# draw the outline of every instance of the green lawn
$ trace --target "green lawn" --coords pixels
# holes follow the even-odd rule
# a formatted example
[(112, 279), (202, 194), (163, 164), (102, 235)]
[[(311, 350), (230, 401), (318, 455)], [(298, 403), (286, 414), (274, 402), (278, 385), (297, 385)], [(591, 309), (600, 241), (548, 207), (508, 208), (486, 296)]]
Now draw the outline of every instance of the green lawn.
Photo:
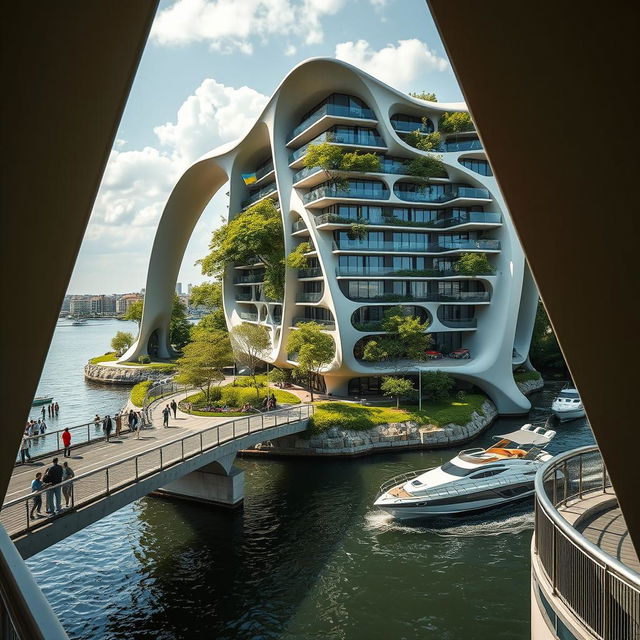
[(131, 390), (130, 395), (130, 399), (133, 404), (138, 407), (142, 407), (146, 393), (149, 388), (155, 381), (150, 380), (146, 380), (148, 381), (141, 382), (135, 385)]
[[(260, 406), (267, 392), (267, 388), (262, 386), (259, 390), (260, 395), (257, 399), (255, 388), (239, 386), (229, 384), (219, 388), (219, 392), (213, 392), (219, 397), (210, 403), (214, 406), (222, 406), (226, 405), (232, 408), (238, 408), (247, 402), (256, 408)], [(193, 406), (192, 414), (200, 416), (227, 417), (245, 416), (249, 414), (231, 411), (223, 412), (213, 412), (199, 410), (205, 405), (204, 394), (201, 392), (190, 396), (180, 402), (181, 410), (186, 411), (186, 403), (191, 402)], [(292, 393), (279, 389), (269, 388), (269, 393), (274, 395), (278, 404), (300, 404), (300, 399)]]
[(513, 376), (515, 381), (519, 383), (535, 380), (540, 380), (542, 376), (539, 372), (535, 371), (521, 371), (517, 372), (514, 372)]
[[(147, 364), (136, 362), (127, 362), (125, 366), (142, 367), (148, 369), (165, 371), (168, 373), (176, 370), (176, 367), (174, 363), (161, 361), (154, 361)], [(103, 362), (112, 362), (117, 360), (118, 356), (113, 351), (99, 356), (89, 359), (89, 364), (97, 364)]]
[(414, 421), (420, 424), (432, 424), (439, 426), (451, 423), (462, 425), (469, 421), (473, 412), (483, 414), (482, 406), (487, 397), (480, 394), (468, 394), (463, 401), (452, 400), (445, 402), (424, 404), (421, 412), (414, 406), (397, 409), (390, 407), (374, 407), (342, 402), (321, 402), (316, 404), (316, 408), (310, 423), (310, 434), (316, 434), (321, 433), (334, 426), (344, 429), (357, 430), (367, 430), (377, 425), (397, 422)]

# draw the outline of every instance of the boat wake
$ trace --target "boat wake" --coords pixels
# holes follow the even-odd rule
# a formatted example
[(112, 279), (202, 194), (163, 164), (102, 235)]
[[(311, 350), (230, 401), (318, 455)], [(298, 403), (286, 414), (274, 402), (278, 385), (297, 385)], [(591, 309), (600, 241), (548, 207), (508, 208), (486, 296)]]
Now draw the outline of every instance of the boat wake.
[(365, 515), (365, 530), (383, 533), (393, 531), (409, 534), (418, 533), (430, 533), (443, 537), (488, 537), (506, 534), (517, 534), (533, 529), (534, 521), (534, 515), (529, 506), (521, 507), (506, 506), (502, 508), (479, 514), (471, 515), (405, 522), (396, 520), (389, 514), (379, 511), (371, 511)]

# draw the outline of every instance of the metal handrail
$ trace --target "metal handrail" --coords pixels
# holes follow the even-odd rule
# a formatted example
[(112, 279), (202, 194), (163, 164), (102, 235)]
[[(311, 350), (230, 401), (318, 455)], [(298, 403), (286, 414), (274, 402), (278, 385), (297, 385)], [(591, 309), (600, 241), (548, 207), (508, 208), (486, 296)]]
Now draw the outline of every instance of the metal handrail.
[[(17, 531), (11, 531), (13, 536), (38, 528), (51, 520), (46, 518), (35, 522), (30, 520), (30, 505), (37, 496), (44, 498), (48, 491), (62, 489), (66, 486), (72, 486), (70, 511), (81, 505), (91, 503), (120, 489), (192, 457), (213, 449), (223, 443), (234, 440), (238, 435), (245, 435), (269, 429), (282, 424), (300, 421), (313, 415), (315, 408), (310, 404), (301, 404), (286, 408), (229, 420), (199, 431), (192, 432), (180, 438), (130, 456), (49, 487), (37, 492), (33, 492), (3, 504), (0, 510), (0, 521), (4, 513), (24, 503), (25, 525)], [(93, 487), (89, 488), (90, 495), (84, 499), (77, 500), (77, 489), (84, 481), (99, 475), (104, 475), (104, 487), (97, 490)], [(112, 478), (119, 467), (123, 467), (132, 462), (136, 473), (124, 480), (110, 481), (110, 470)], [(159, 464), (154, 463), (150, 469), (141, 472), (141, 459), (159, 454)], [(220, 430), (231, 425), (233, 428), (231, 438), (220, 438)], [(176, 447), (180, 448), (180, 455), (170, 457), (162, 452)], [(198, 441), (198, 446), (190, 449), (186, 442), (194, 439)], [(246, 425), (246, 431), (237, 434), (237, 428)], [(274, 423), (265, 425), (265, 419), (275, 418)], [(216, 436), (206, 443), (207, 437), (215, 432)], [(292, 418), (279, 422), (281, 416)]]
[(404, 483), (416, 477), (434, 469), (435, 467), (414, 471), (406, 472), (395, 476), (381, 484), (379, 490), (380, 495), (386, 492), (389, 488), (393, 488), (401, 483)]
[[(605, 640), (626, 640), (628, 630), (632, 627), (637, 630), (640, 625), (640, 574), (608, 554), (581, 534), (562, 515), (556, 507), (576, 498), (605, 492), (611, 485), (597, 446), (586, 446), (559, 455), (548, 462), (538, 471), (535, 480), (536, 502), (535, 532), (533, 549), (555, 595), (559, 597), (576, 618), (598, 638)], [(594, 452), (600, 464), (596, 469), (590, 468)], [(588, 469), (585, 474), (585, 459)]]

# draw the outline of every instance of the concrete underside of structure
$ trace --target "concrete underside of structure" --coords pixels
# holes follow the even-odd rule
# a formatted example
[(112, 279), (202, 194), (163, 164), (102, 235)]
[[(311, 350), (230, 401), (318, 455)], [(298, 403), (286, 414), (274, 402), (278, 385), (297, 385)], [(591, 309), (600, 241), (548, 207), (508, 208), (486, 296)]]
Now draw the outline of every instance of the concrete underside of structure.
[[(274, 301), (264, 297), (259, 265), (231, 265), (223, 276), (224, 310), (229, 327), (250, 321), (267, 326), (273, 342), (267, 361), (285, 369), (296, 366), (286, 350), (287, 339), (298, 321), (320, 318), (336, 344), (335, 360), (323, 371), (323, 382), (330, 395), (363, 395), (353, 390), (385, 375), (416, 375), (419, 370), (443, 369), (457, 379), (475, 385), (491, 397), (501, 414), (524, 414), (531, 408), (512, 376), (514, 366), (530, 367), (528, 357), (538, 294), (501, 192), (474, 130), (465, 136), (444, 134), (440, 157), (448, 177), (431, 179), (428, 187), (422, 187), (402, 170), (405, 162), (432, 155), (406, 143), (404, 123), (427, 118), (435, 130), (444, 112), (465, 112), (465, 105), (428, 102), (408, 97), (348, 64), (331, 59), (312, 59), (296, 67), (283, 81), (246, 137), (205, 154), (180, 178), (167, 203), (158, 227), (149, 266), (140, 336), (121, 361), (134, 360), (145, 353), (165, 359), (173, 355), (168, 335), (173, 293), (184, 250), (201, 213), (213, 195), (229, 180), (231, 219), (250, 204), (272, 197), (280, 204), (286, 256), (302, 241), (311, 242), (315, 275), (306, 281), (295, 269), (286, 269), (283, 300)], [(471, 358), (385, 364), (364, 362), (356, 346), (370, 335), (352, 319), (403, 303), (430, 321), (429, 330), (446, 353), (462, 346), (471, 352)], [(296, 173), (303, 166), (304, 144), (325, 139), (349, 151), (376, 152), (385, 163), (378, 172), (348, 175), (356, 187), (337, 195), (323, 181), (324, 171)], [(399, 212), (421, 222), (405, 224), (397, 220), (367, 218), (367, 238), (362, 247), (345, 239), (349, 224), (330, 224), (317, 213), (342, 210), (346, 206), (356, 207), (358, 219), (372, 211)], [(488, 255), (494, 272), (489, 275), (456, 276), (452, 261), (467, 251)], [(358, 102), (345, 112), (330, 102), (335, 97)], [(258, 178), (256, 187), (247, 187), (241, 175), (254, 172)], [(359, 183), (378, 191), (378, 198), (358, 190)], [(350, 259), (359, 262), (354, 271), (340, 271)], [(362, 300), (358, 288), (369, 296), (374, 289), (378, 295)], [(302, 115), (316, 108), (309, 118)]]

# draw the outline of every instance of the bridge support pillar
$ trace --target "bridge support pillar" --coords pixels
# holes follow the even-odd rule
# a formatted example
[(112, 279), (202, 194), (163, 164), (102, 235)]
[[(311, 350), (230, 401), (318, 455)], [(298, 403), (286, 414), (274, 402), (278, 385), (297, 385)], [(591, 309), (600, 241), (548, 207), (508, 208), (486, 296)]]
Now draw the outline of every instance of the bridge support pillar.
[(232, 464), (233, 459), (228, 466), (224, 465), (224, 461), (211, 463), (170, 483), (158, 491), (163, 495), (215, 505), (233, 508), (241, 505), (244, 497), (244, 472)]

